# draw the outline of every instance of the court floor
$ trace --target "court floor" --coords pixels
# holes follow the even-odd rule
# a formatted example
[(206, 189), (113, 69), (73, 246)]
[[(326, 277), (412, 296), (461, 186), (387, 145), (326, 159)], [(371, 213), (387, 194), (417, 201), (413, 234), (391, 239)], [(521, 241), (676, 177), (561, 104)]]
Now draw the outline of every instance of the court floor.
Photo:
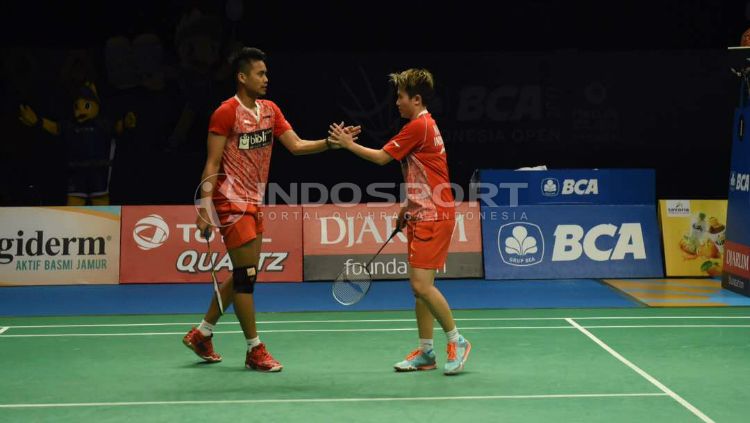
[[(355, 312), (259, 313), (260, 337), (285, 367), (282, 373), (264, 374), (243, 369), (245, 342), (233, 315), (218, 325), (214, 343), (225, 361), (215, 364), (203, 364), (181, 344), (181, 337), (201, 317), (197, 315), (137, 315), (0, 318), (0, 412), (3, 421), (160, 421), (227, 420), (242, 417), (272, 421), (448, 421), (595, 422), (692, 421), (743, 422), (747, 420), (746, 405), (750, 399), (750, 308), (688, 308), (459, 310), (455, 312), (460, 330), (474, 345), (464, 373), (449, 378), (440, 371), (395, 374), (391, 366), (416, 345), (417, 332), (411, 312)], [(445, 337), (436, 329), (436, 345), (439, 366), (445, 359)]]

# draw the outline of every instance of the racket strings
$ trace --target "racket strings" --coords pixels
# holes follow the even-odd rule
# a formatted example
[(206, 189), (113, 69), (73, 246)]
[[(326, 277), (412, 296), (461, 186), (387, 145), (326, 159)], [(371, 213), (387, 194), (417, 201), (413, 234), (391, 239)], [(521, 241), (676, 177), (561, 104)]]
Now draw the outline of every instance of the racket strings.
[(372, 279), (368, 269), (360, 264), (346, 267), (334, 281), (333, 288), (333, 295), (337, 301), (344, 305), (351, 305), (359, 301), (366, 294), (369, 289)]

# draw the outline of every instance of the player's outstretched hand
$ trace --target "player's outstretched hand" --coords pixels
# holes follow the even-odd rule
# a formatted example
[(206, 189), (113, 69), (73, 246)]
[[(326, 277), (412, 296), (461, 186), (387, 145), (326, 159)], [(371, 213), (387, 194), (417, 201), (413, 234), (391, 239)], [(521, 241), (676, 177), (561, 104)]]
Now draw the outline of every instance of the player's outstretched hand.
[[(351, 134), (355, 142), (358, 138), (358, 137), (362, 130), (361, 126), (354, 126), (350, 125), (343, 128), (345, 133)], [(343, 122), (341, 122), (341, 125), (343, 125)]]
[(350, 126), (344, 127), (343, 121), (340, 124), (332, 123), (329, 127), (329, 135), (328, 139), (333, 148), (344, 148), (349, 149), (354, 144), (358, 137), (358, 135), (361, 131), (361, 127), (357, 126), (357, 127)]

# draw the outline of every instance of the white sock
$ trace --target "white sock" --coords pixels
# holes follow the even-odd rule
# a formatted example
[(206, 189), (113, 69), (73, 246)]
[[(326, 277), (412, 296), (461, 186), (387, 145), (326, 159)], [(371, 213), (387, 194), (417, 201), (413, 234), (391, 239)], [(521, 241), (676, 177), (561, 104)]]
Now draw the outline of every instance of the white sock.
[(424, 339), (420, 338), (419, 340), (420, 344), (420, 348), (422, 352), (427, 353), (428, 353), (433, 350), (433, 339)]
[(246, 340), (248, 346), (248, 350), (250, 350), (255, 347), (261, 344), (260, 340), (258, 335), (254, 338), (250, 339), (246, 339)]
[(447, 332), (445, 332), (449, 343), (459, 342), (458, 341), (459, 337), (459, 333), (457, 327), (452, 330)]
[(202, 320), (202, 321), (198, 327), (199, 332), (203, 335), (206, 336), (211, 336), (213, 332), (215, 326), (209, 323), (204, 320)]

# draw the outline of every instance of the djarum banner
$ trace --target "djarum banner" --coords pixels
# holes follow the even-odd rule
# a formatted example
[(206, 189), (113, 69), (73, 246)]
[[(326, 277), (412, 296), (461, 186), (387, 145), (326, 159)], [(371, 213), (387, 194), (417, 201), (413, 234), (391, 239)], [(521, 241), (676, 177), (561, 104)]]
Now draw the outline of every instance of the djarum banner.
[[(395, 218), (400, 208), (399, 204), (387, 203), (368, 203), (355, 205), (327, 205), (304, 208), (304, 270), (305, 280), (333, 280), (345, 266), (360, 268), (356, 264), (366, 264), (388, 237), (395, 227)], [(439, 269), (436, 278), (470, 278), (482, 276), (480, 210), (477, 203), (464, 202), (457, 205), (457, 214), (447, 262), (443, 269)], [(407, 279), (407, 236), (403, 232), (396, 235), (372, 264), (370, 270), (374, 279)]]

